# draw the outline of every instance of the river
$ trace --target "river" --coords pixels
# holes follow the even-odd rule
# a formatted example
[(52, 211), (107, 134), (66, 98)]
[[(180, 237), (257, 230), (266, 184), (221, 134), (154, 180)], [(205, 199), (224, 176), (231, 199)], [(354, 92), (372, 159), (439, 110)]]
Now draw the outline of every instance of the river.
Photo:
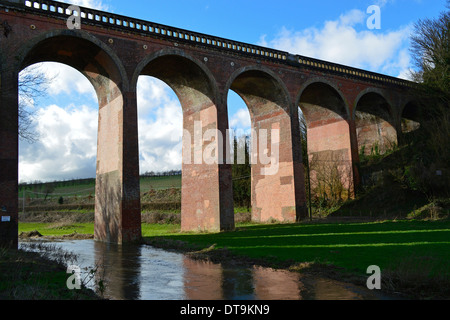
[[(370, 300), (377, 300), (386, 298), (365, 288), (358, 287), (353, 285), (319, 277), (304, 276), (299, 273), (260, 267), (226, 267), (220, 264), (194, 260), (181, 253), (171, 252), (146, 245), (129, 245), (121, 246), (97, 242), (93, 240), (68, 240), (47, 244), (53, 244), (65, 251), (74, 253), (77, 257), (75, 264), (83, 270), (82, 277), (89, 279), (89, 271), (96, 268), (95, 277), (104, 281), (105, 287), (104, 297), (113, 300)], [(86, 285), (94, 290), (94, 279)], [(27, 249), (27, 243), (20, 243), (21, 248)]]

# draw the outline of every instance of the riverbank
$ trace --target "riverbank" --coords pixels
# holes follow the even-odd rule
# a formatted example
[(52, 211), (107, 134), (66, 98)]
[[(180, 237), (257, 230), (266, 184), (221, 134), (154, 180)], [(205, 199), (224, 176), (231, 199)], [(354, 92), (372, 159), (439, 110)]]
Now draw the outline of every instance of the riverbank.
[(0, 249), (0, 300), (101, 300), (97, 294), (83, 286), (80, 290), (68, 290), (66, 283), (68, 278), (67, 267), (59, 259), (63, 260), (68, 258), (67, 253), (52, 251), (53, 258), (52, 259), (42, 254), (20, 250), (16, 250)]
[[(382, 292), (400, 298), (425, 299), (450, 299), (450, 219), (439, 220), (361, 221), (318, 221), (314, 223), (295, 224), (259, 225), (248, 223), (239, 223), (235, 232), (211, 234), (180, 233), (179, 225), (169, 224), (142, 224), (143, 242), (151, 246), (184, 253), (192, 258), (206, 260), (224, 265), (228, 264), (255, 265), (318, 275), (337, 280), (351, 283), (365, 287), (368, 276), (366, 272), (369, 266), (376, 265), (382, 269)], [(53, 224), (33, 224), (28, 227), (37, 228), (43, 239), (54, 239), (58, 237), (82, 237), (82, 233), (92, 238), (94, 224), (61, 226), (57, 230)], [(28, 232), (26, 224), (20, 224), (21, 231)]]

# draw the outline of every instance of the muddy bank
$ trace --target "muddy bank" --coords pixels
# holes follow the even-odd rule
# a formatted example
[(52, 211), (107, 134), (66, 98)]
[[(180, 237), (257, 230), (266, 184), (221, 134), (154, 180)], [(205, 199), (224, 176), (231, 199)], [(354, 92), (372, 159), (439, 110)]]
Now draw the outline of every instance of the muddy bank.
[(39, 231), (35, 230), (36, 231), (25, 232), (21, 232), (19, 235), (19, 240), (22, 241), (27, 241), (40, 240), (44, 241), (65, 240), (83, 240), (94, 239), (94, 235), (86, 234), (82, 234), (74, 233), (65, 235), (55, 236), (43, 236)]

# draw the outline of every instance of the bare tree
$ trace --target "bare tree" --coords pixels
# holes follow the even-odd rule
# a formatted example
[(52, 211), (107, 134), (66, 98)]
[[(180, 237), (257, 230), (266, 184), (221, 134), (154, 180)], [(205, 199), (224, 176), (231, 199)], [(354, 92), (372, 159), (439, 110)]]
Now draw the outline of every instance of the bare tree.
[(420, 94), (448, 105), (450, 101), (450, 0), (447, 0), (447, 11), (442, 12), (438, 18), (427, 18), (419, 21), (415, 24), (413, 36), (411, 38), (412, 43), (411, 48), (412, 55), (417, 71), (413, 72), (413, 77), (415, 81), (421, 83), (423, 86)]
[(26, 141), (30, 143), (36, 142), (39, 138), (39, 134), (33, 129), (33, 121), (36, 111), (36, 100), (47, 95), (48, 87), (53, 79), (48, 78), (42, 71), (40, 63), (29, 67), (25, 69), (20, 73), (19, 80), (19, 137), (22, 141)]
[(311, 179), (311, 188), (315, 198), (322, 202), (326, 201), (328, 205), (334, 206), (345, 200), (349, 199), (353, 187), (352, 182), (352, 168), (351, 161), (341, 152), (331, 150), (313, 154), (310, 161)]

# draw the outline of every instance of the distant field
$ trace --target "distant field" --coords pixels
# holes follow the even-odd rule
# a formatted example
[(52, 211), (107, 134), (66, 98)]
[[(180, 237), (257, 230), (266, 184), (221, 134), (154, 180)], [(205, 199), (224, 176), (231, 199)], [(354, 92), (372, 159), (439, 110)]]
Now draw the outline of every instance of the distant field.
[[(34, 185), (30, 184), (23, 186), (22, 184), (19, 188), (19, 197), (22, 198), (25, 190), (27, 198), (36, 199), (34, 198), (40, 199), (45, 198), (48, 186), (52, 184), (54, 185), (54, 189), (48, 194), (47, 198), (58, 198), (61, 196), (69, 197), (73, 196), (86, 197), (95, 195), (95, 179), (85, 179), (81, 180), (65, 181), (49, 183), (45, 183)], [(141, 193), (145, 193), (152, 189), (157, 190), (176, 188), (181, 188), (181, 175), (176, 176), (148, 177), (140, 177), (140, 183)]]
[(169, 176), (167, 177), (141, 177), (140, 182), (141, 193), (142, 192), (146, 192), (151, 189), (162, 189), (177, 188), (181, 188), (181, 176)]

